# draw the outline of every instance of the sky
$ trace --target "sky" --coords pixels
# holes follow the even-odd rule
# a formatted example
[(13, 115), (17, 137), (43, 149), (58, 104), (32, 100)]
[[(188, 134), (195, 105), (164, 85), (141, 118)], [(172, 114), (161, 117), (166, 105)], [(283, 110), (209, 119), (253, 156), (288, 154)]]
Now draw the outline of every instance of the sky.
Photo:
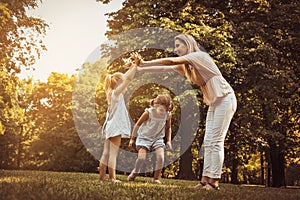
[(108, 4), (104, 4), (100, 3), (95, 0), (43, 0), (39, 7), (28, 12), (28, 14), (45, 20), (50, 27), (43, 41), (48, 51), (43, 51), (40, 58), (34, 66), (36, 70), (30, 70), (30, 71), (23, 69), (20, 75), (21, 78), (32, 77), (34, 80), (47, 81), (47, 77), (53, 72), (58, 72), (64, 74), (76, 74), (76, 69), (81, 67), (84, 62), (89, 58), (90, 60), (92, 52), (94, 52), (94, 57), (92, 61), (96, 61), (97, 57), (95, 53), (100, 45), (107, 40), (105, 33), (108, 29), (107, 24), (107, 17), (104, 13), (109, 13), (121, 9), (123, 0), (113, 0)]

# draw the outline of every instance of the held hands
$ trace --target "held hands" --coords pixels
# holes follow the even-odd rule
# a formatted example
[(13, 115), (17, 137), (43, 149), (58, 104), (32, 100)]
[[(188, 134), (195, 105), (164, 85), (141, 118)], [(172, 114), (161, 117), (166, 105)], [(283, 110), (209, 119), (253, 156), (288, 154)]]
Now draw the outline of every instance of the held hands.
[(144, 60), (142, 59), (141, 55), (136, 52), (134, 52), (129, 55), (132, 56), (128, 59), (124, 60), (126, 64), (123, 67), (124, 69), (128, 69), (126, 70), (133, 68), (131, 67), (136, 67), (140, 65), (144, 64)]
[(173, 147), (172, 146), (171, 141), (169, 141), (167, 142), (166, 143), (167, 150), (168, 149), (171, 151), (173, 151)]
[(130, 62), (126, 63), (123, 67), (123, 68), (128, 70), (129, 69), (134, 68), (132, 67), (137, 67), (137, 65), (132, 62)]
[(141, 55), (139, 53), (135, 52), (133, 52), (132, 54), (131, 52), (131, 57), (134, 61), (134, 63), (138, 66), (140, 66), (144, 64), (144, 60), (143, 60)]

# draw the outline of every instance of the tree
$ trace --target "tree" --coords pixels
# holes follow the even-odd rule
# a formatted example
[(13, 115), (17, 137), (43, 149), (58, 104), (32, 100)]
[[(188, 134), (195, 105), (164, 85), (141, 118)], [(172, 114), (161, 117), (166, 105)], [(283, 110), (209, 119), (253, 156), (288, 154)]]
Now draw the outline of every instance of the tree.
[(0, 71), (5, 71), (11, 74), (19, 73), (22, 67), (26, 66), (28, 70), (35, 62), (37, 57), (38, 59), (41, 51), (46, 49), (42, 41), (42, 35), (44, 35), (48, 26), (44, 21), (38, 18), (28, 16), (26, 11), (29, 9), (33, 9), (37, 7), (37, 0), (16, 1), (18, 0), (0, 0), (0, 11), (1, 15), (0, 22)]
[(17, 168), (21, 166), (24, 155), (23, 151), (29, 138), (25, 135), (30, 124), (26, 125), (27, 121), (25, 111), (26, 109), (21, 99), (21, 92), (25, 89), (23, 84), (16, 75), (25, 65), (28, 70), (39, 56), (41, 51), (45, 49), (40, 36), (44, 34), (47, 27), (47, 24), (42, 19), (27, 16), (26, 9), (36, 8), (37, 4), (35, 0), (17, 1), (13, 0), (1, 0), (0, 3), (0, 92), (0, 126), (1, 144), (0, 157), (1, 157), (0, 168)]
[(82, 143), (75, 127), (72, 111), (72, 105), (73, 85), (76, 80), (75, 76), (68, 77), (68, 75), (56, 73), (53, 72), (48, 78), (48, 83), (39, 82), (35, 85), (36, 91), (32, 108), (35, 114), (35, 128), (33, 131), (38, 139), (34, 141), (30, 148), (32, 162), (35, 162), (35, 167), (45, 170), (66, 171), (84, 171), (95, 172), (96, 161), (87, 151), (85, 147)]
[(1, 148), (0, 149), (0, 155), (1, 159), (0, 164), (0, 168), (5, 169), (16, 168), (16, 163), (14, 158), (16, 155), (16, 146), (13, 144), (16, 144), (18, 140), (18, 135), (20, 131), (18, 128), (20, 109), (18, 105), (17, 92), (18, 79), (16, 77), (12, 78), (9, 74), (3, 71), (0, 71), (0, 89), (1, 87), (0, 94), (0, 139), (1, 137), (0, 144)]
[(266, 160), (268, 160), (272, 168), (272, 186), (279, 187), (285, 185), (284, 179), (284, 170), (287, 157), (286, 155), (299, 144), (294, 138), (291, 133), (295, 133), (297, 125), (291, 119), (299, 119), (295, 115), (299, 109), (299, 104), (296, 103), (299, 98), (297, 91), (299, 87), (299, 82), (296, 77), (299, 75), (299, 56), (294, 55), (299, 47), (299, 33), (296, 28), (299, 24), (299, 9), (294, 9), (297, 3), (293, 1), (288, 2), (282, 1), (249, 1), (244, 5), (237, 3), (231, 4), (230, 10), (226, 12), (235, 24), (235, 36), (236, 40), (232, 42), (238, 53), (239, 64), (243, 70), (242, 76), (244, 80), (241, 89), (242, 93), (247, 94), (247, 98), (242, 102), (247, 110), (245, 115), (248, 119), (252, 119), (249, 127), (250, 131), (253, 135), (251, 140), (259, 146), (267, 142), (269, 147), (265, 155), (269, 155)]

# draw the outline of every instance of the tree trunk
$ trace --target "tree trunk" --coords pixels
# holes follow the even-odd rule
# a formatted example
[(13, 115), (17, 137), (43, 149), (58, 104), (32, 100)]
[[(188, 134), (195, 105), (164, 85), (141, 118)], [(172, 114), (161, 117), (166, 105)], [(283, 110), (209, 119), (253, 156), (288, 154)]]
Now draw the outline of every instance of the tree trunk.
[(267, 167), (268, 165), (267, 170), (267, 181), (266, 186), (269, 187), (271, 186), (271, 163), (268, 161)]
[(274, 145), (275, 146), (271, 146), (270, 153), (271, 162), (272, 170), (272, 187), (280, 187), (285, 186), (285, 182), (284, 163), (284, 152), (279, 148)]
[(23, 126), (22, 124), (20, 134), (18, 136), (18, 144), (15, 145), (17, 145), (16, 160), (16, 168), (19, 169), (20, 169), (21, 162), (22, 148), (22, 142), (23, 130)]
[[(231, 139), (232, 137), (231, 143), (233, 152), (231, 153), (233, 154), (231, 169), (232, 173), (231, 174), (231, 183), (235, 184), (239, 184), (238, 177), (238, 168), (239, 164), (238, 155), (238, 149), (236, 145), (237, 145), (237, 140), (235, 136), (235, 134), (231, 134)], [(236, 132), (235, 131), (233, 126), (230, 126), (230, 132), (232, 133)]]
[(194, 104), (193, 103), (191, 96), (187, 95), (184, 100), (185, 105), (182, 109), (181, 116), (182, 121), (180, 122), (181, 124), (179, 128), (179, 133), (181, 137), (180, 144), (180, 154), (179, 171), (178, 178), (181, 179), (194, 180), (196, 176), (193, 172), (192, 167), (193, 156), (192, 153), (192, 146), (191, 148), (194, 138), (194, 134), (196, 133), (198, 126), (198, 121), (196, 121), (197, 127), (193, 127), (195, 124), (195, 120), (198, 119), (194, 117), (195, 110), (192, 110), (196, 107), (190, 106)]
[(189, 122), (193, 119), (192, 118), (189, 113), (183, 113), (183, 118), (181, 119), (186, 119), (182, 122), (180, 134), (181, 136), (180, 149), (180, 153), (179, 172), (178, 176), (180, 180), (181, 179), (191, 180), (195, 178), (195, 176), (192, 170), (192, 165), (193, 157), (191, 149), (193, 134), (193, 130)]
[(191, 145), (182, 155), (180, 158), (179, 173), (178, 178), (180, 179), (191, 180), (195, 179), (194, 172), (193, 174), (192, 167), (192, 161), (193, 157), (191, 151)]
[(261, 169), (261, 184), (264, 185), (265, 185), (265, 175), (264, 160), (264, 155), (263, 150), (260, 154)]
[(231, 183), (236, 184), (238, 184), (239, 183), (238, 178), (238, 159), (235, 157), (232, 162), (232, 168), (231, 179)]

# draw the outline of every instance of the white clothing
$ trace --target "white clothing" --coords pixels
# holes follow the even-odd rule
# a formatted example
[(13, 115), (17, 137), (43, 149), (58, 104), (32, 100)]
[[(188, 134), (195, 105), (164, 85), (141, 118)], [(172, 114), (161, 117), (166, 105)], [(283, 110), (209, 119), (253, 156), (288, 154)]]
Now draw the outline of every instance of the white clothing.
[(230, 93), (234, 92), (232, 88), (226, 80), (225, 80), (220, 71), (216, 65), (213, 61), (213, 59), (207, 53), (200, 51), (201, 52), (195, 52), (182, 56), (185, 59), (196, 69), (202, 78), (204, 82), (204, 84), (199, 84), (199, 80), (198, 82), (196, 76), (194, 80), (191, 80), (200, 86), (203, 94), (204, 102), (208, 105), (210, 105), (214, 103), (219, 97), (223, 97)]
[(158, 118), (153, 116), (153, 112), (154, 108), (146, 108), (145, 111), (149, 112), (149, 117), (139, 128), (137, 132), (136, 146), (141, 146), (145, 147), (149, 150), (157, 148), (161, 146), (164, 146), (164, 141), (163, 141), (165, 134), (165, 128), (166, 122), (169, 116), (169, 112), (162, 118)]
[(237, 108), (237, 101), (233, 89), (225, 79), (211, 57), (206, 53), (201, 51), (199, 52), (194, 52), (183, 56), (192, 66), (190, 79), (201, 87), (203, 95), (204, 101), (209, 107), (206, 119), (206, 128), (203, 145), (204, 145), (204, 164), (202, 176), (219, 179), (221, 177), (222, 167), (224, 160), (224, 141), (232, 118)]
[(111, 96), (112, 94), (111, 100), (111, 104), (108, 108), (106, 115), (106, 119), (103, 126), (103, 134), (105, 135), (105, 139), (106, 139), (120, 135), (124, 138), (129, 138), (131, 133), (131, 125), (129, 115), (126, 106), (123, 94), (122, 93), (120, 94), (118, 100), (114, 93), (115, 92), (113, 89)]
[(221, 179), (222, 166), (224, 161), (224, 143), (225, 137), (227, 132), (232, 118), (237, 108), (236, 98), (233, 92), (223, 97), (218, 99), (209, 107), (206, 119), (206, 128), (203, 145), (204, 145), (204, 160), (203, 175), (211, 178)]

